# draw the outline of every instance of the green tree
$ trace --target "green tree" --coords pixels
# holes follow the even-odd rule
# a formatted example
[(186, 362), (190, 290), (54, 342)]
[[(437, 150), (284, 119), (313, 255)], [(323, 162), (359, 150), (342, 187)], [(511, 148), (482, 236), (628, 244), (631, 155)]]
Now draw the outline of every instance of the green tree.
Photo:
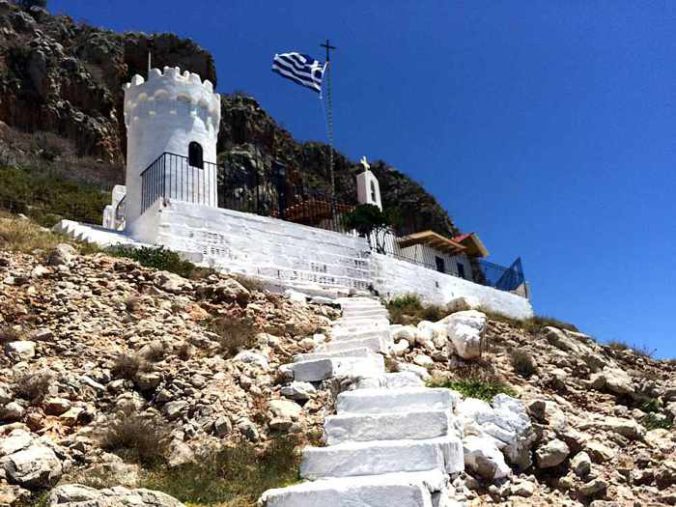
[(396, 221), (395, 213), (390, 210), (384, 212), (376, 206), (371, 204), (360, 204), (344, 216), (344, 222), (345, 226), (356, 231), (361, 236), (367, 238), (370, 247), (380, 253), (385, 253), (385, 239), (387, 234)]

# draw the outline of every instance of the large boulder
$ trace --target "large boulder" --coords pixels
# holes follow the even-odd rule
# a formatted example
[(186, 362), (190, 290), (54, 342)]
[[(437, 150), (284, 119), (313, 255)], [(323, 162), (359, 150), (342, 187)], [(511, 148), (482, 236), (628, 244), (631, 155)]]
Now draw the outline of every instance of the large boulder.
[(446, 323), (448, 337), (452, 342), (456, 352), (462, 359), (474, 359), (481, 356), (482, 348), (482, 335), (486, 327), (486, 315), (481, 312), (474, 310), (468, 310), (455, 313), (445, 318), (441, 322)]
[(591, 387), (600, 391), (607, 391), (617, 395), (635, 395), (636, 391), (631, 378), (624, 369), (605, 367), (603, 370), (593, 375), (590, 380)]
[(61, 476), (63, 471), (61, 462), (57, 457), (51, 448), (41, 445), (35, 445), (28, 448), (12, 454), (2, 460), (5, 472), (10, 481), (30, 489), (46, 488), (54, 484)]
[(130, 489), (119, 487), (98, 490), (93, 488), (75, 484), (70, 484), (57, 487), (49, 494), (47, 507), (110, 507), (123, 506), (146, 507), (184, 507), (183, 503), (164, 493), (145, 489)]

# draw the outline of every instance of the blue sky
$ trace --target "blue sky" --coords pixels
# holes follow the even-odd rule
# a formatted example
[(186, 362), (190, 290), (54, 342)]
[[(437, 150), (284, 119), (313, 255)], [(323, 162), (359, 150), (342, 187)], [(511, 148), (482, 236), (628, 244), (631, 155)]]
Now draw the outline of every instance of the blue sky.
[(318, 44), (328, 36), (336, 45), (334, 72), (337, 147), (356, 160), (364, 154), (371, 159), (384, 159), (420, 182), (440, 200), (463, 231), (477, 231), (492, 254), (491, 261), (506, 264), (521, 255), (537, 312), (568, 320), (602, 340), (619, 339), (656, 351), (658, 357), (676, 357), (673, 317), (676, 312), (676, 108), (676, 3), (651, 1), (411, 0), (272, 1), (144, 0), (50, 0), (51, 10), (115, 30), (170, 31), (192, 38), (215, 55), (220, 91), (247, 90), (298, 139), (326, 139), (321, 109), (313, 94), (270, 72), (272, 54), (294, 49), (322, 57)]

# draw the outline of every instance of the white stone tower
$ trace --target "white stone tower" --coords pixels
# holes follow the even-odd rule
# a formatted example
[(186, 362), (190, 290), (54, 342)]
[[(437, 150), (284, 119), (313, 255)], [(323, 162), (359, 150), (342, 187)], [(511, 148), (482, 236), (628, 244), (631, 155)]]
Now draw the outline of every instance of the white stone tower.
[(217, 206), (217, 138), (220, 122), (221, 109), (220, 95), (214, 92), (212, 83), (207, 80), (202, 81), (199, 75), (186, 71), (182, 73), (179, 68), (164, 67), (163, 71), (154, 68), (150, 70), (147, 82), (141, 75), (136, 75), (125, 86), (124, 113), (127, 135), (126, 198), (126, 221), (128, 229), (134, 232), (134, 223), (147, 208), (161, 198), (184, 201), (210, 206)]

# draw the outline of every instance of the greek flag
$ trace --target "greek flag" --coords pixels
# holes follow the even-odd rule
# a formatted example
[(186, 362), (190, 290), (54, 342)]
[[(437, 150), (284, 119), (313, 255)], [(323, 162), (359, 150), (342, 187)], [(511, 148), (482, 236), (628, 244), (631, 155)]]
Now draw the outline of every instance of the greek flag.
[(306, 55), (295, 52), (276, 54), (273, 61), (272, 70), (284, 77), (296, 83), (311, 89), (321, 94), (321, 85), (326, 65)]

